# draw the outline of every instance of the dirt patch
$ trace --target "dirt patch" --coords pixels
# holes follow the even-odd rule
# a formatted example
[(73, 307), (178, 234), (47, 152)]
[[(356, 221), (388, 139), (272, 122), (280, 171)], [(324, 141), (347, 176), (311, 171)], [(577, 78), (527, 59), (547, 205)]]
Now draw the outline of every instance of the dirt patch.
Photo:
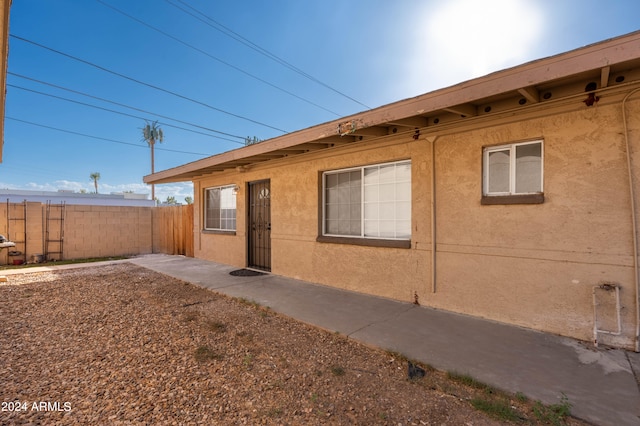
[[(533, 403), (460, 381), (422, 365), (424, 377), (408, 380), (408, 362), (400, 355), (366, 347), (343, 336), (302, 324), (245, 300), (231, 299), (198, 287), (127, 263), (113, 266), (10, 276), (9, 283), (0, 285), (0, 381), (0, 424), (287, 424), (490, 425), (537, 422), (532, 410)], [(496, 397), (518, 416), (510, 422), (500, 415), (494, 418), (475, 408), (477, 399), (490, 399)], [(579, 421), (569, 418), (567, 424), (580, 425)]]

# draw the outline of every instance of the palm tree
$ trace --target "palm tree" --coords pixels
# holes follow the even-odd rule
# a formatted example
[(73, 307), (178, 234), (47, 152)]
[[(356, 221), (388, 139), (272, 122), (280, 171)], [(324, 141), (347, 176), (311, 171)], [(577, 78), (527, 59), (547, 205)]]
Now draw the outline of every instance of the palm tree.
[[(150, 123), (146, 121), (146, 125), (142, 128), (143, 136), (143, 140), (149, 144), (151, 151), (151, 173), (154, 174), (154, 146), (156, 141), (162, 143), (164, 138), (162, 129), (159, 126), (157, 121)], [(152, 199), (156, 200), (155, 199), (155, 191), (154, 184), (152, 184)]]
[(90, 174), (90, 179), (93, 180), (95, 188), (95, 193), (98, 194), (98, 181), (100, 178), (101, 177), (99, 172), (95, 172)]

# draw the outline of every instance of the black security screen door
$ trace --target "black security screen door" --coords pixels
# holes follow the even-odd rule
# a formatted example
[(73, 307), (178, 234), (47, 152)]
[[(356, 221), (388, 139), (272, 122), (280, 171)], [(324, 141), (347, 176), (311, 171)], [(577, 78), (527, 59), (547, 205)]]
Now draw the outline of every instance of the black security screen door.
[(271, 229), (270, 206), (270, 180), (254, 182), (249, 184), (249, 225), (248, 258), (248, 266), (254, 268), (271, 271), (271, 240), (270, 235)]

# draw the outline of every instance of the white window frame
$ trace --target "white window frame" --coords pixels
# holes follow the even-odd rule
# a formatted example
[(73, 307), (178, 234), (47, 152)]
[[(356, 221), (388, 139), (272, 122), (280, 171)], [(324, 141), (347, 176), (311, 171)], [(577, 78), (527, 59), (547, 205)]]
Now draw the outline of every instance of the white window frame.
[[(392, 237), (384, 236), (375, 236), (367, 235), (365, 231), (366, 221), (370, 219), (365, 218), (365, 185), (370, 185), (365, 183), (365, 170), (392, 165), (409, 164), (411, 167), (411, 159), (374, 164), (364, 166), (341, 169), (323, 172), (322, 177), (322, 235), (329, 237), (358, 238), (380, 240), (411, 241), (411, 208), (412, 204), (411, 193), (412, 176), (409, 174), (408, 187), (408, 199), (404, 200), (394, 199), (394, 208), (401, 202), (409, 202), (409, 207), (408, 218), (402, 221), (408, 221), (408, 235), (402, 236), (397, 236), (397, 228), (394, 232), (396, 236)], [(360, 171), (360, 235), (327, 233), (327, 187), (326, 189), (327, 176), (337, 174), (353, 172), (354, 171)], [(394, 214), (393, 222), (397, 222), (401, 220)], [(394, 184), (403, 183), (394, 179)]]
[[(237, 227), (237, 210), (236, 189), (236, 185), (225, 185), (221, 186), (209, 187), (204, 189), (204, 202), (203, 229), (209, 231), (235, 232)], [(209, 191), (217, 190), (221, 191), (220, 198), (222, 202), (222, 191), (230, 192), (233, 200), (233, 209), (235, 212), (235, 217), (233, 220), (234, 227), (223, 227), (223, 224), (226, 218), (222, 218), (222, 210), (223, 212), (222, 203), (219, 207), (220, 212), (220, 216), (218, 219), (221, 226), (217, 228), (213, 227), (207, 227), (209, 211)]]
[[(485, 147), (483, 151), (483, 196), (503, 196), (539, 194), (543, 193), (544, 183), (544, 144), (542, 139), (528, 141), (502, 145), (498, 146)], [(534, 144), (540, 144), (540, 190), (532, 192), (516, 192), (516, 148), (520, 146)], [(489, 155), (493, 152), (506, 151), (509, 151), (509, 192), (489, 192)]]

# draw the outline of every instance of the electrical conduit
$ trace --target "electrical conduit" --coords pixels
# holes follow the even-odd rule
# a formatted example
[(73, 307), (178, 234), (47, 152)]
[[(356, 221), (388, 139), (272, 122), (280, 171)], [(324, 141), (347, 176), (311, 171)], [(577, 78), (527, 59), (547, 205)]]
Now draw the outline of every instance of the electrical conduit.
[(436, 185), (435, 180), (436, 176), (435, 167), (436, 167), (435, 160), (435, 143), (439, 136), (429, 136), (425, 138), (431, 143), (431, 203), (430, 207), (431, 213), (431, 292), (436, 294), (436, 218)]
[(632, 95), (640, 91), (640, 87), (628, 93), (622, 101), (622, 115), (623, 121), (625, 142), (630, 195), (633, 243), (633, 264), (634, 272), (635, 294), (636, 327), (635, 334), (635, 352), (640, 352), (640, 282), (638, 274), (639, 270), (638, 259), (638, 247), (637, 224), (635, 194), (629, 136), (629, 131), (627, 123), (626, 108), (626, 102)]

